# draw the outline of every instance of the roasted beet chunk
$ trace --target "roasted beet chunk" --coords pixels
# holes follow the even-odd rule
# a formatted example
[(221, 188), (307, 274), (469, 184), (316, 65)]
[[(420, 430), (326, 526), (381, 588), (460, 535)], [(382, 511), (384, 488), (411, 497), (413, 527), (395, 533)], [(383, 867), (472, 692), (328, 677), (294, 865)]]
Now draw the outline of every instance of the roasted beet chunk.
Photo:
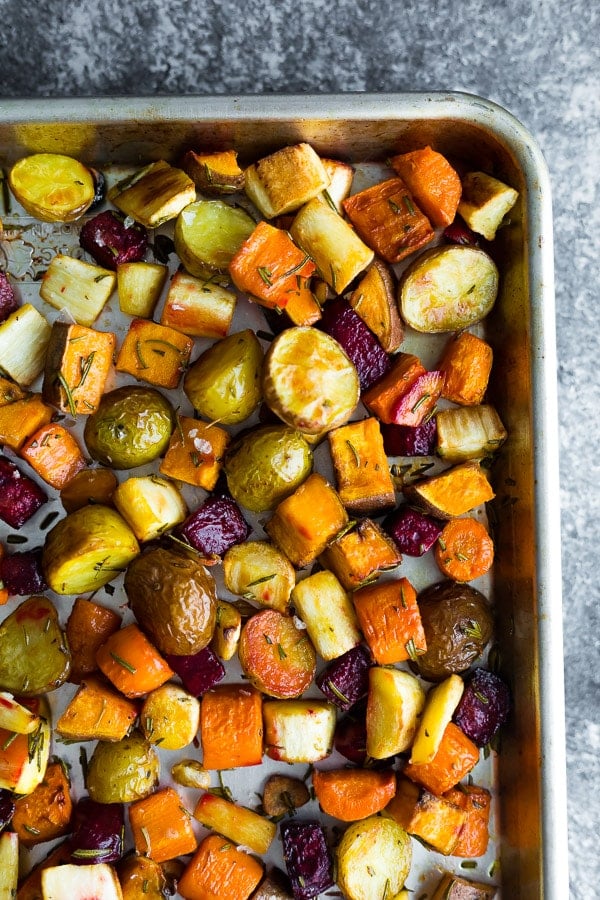
[(443, 525), (440, 521), (404, 504), (386, 518), (383, 523), (383, 527), (396, 543), (401, 553), (414, 557), (420, 557), (431, 548), (441, 533)]
[(19, 305), (12, 286), (5, 272), (0, 271), (0, 322), (5, 321), (12, 313), (16, 311)]
[(381, 430), (386, 454), (390, 456), (401, 456), (405, 457), (428, 456), (433, 455), (436, 444), (437, 426), (435, 416), (417, 426), (386, 424), (382, 425)]
[(336, 659), (321, 672), (316, 680), (317, 685), (329, 701), (344, 711), (348, 711), (355, 703), (368, 693), (368, 672), (373, 663), (369, 651), (362, 644), (355, 647)]
[(458, 219), (445, 228), (443, 235), (445, 242), (463, 245), (479, 246), (479, 238), (462, 220)]
[(191, 655), (179, 655), (165, 654), (165, 660), (181, 679), (183, 685), (188, 692), (196, 696), (200, 696), (220, 682), (225, 677), (225, 670), (223, 664), (209, 646), (195, 654)]
[(188, 517), (178, 530), (178, 535), (187, 541), (194, 549), (208, 557), (213, 555), (220, 556), (228, 549), (234, 545), (243, 542), (248, 536), (250, 530), (238, 506), (229, 496), (211, 496)]
[(122, 805), (117, 803), (110, 804), (100, 803), (84, 797), (77, 804), (74, 814), (74, 825), (70, 843), (72, 859), (74, 863), (85, 865), (116, 862), (121, 858), (123, 851), (124, 814)]
[(359, 376), (361, 391), (365, 391), (387, 372), (390, 366), (390, 359), (375, 336), (358, 315), (342, 297), (326, 303), (319, 325), (322, 330), (338, 341), (356, 368)]
[(122, 215), (110, 210), (98, 214), (86, 222), (83, 226), (80, 233), (80, 244), (94, 259), (101, 266), (114, 270), (122, 263), (139, 261), (144, 257), (148, 241), (147, 231), (143, 226), (135, 222), (127, 223)]
[(286, 822), (281, 823), (281, 834), (283, 846), (283, 855), (291, 882), (295, 900), (309, 900), (333, 885), (332, 870), (332, 863), (322, 826), (315, 822)]
[(466, 680), (465, 690), (454, 714), (454, 721), (469, 738), (479, 747), (488, 745), (507, 717), (510, 709), (510, 695), (508, 687), (502, 679), (490, 671), (482, 668), (477, 668)]
[(13, 795), (8, 790), (0, 789), (0, 832), (4, 830), (11, 821), (15, 811), (15, 805)]
[(31, 550), (4, 556), (0, 562), (0, 580), (4, 586), (8, 590), (9, 596), (37, 594), (46, 590), (48, 586), (43, 575), (41, 562), (42, 556), (42, 550)]
[(24, 474), (10, 461), (4, 457), (0, 457), (0, 518), (11, 527), (17, 529), (23, 526), (47, 500), (45, 493), (34, 481)]

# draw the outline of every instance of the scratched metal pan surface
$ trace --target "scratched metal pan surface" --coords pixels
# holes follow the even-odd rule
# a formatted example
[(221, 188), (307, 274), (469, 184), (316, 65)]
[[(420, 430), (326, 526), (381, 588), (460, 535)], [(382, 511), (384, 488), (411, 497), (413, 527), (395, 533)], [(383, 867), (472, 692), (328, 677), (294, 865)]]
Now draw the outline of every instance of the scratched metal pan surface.
[[(493, 853), (471, 871), (460, 870), (460, 863), (416, 847), (417, 866), (407, 886), (426, 897), (436, 871), (446, 867), (477, 880), (489, 880), (491, 859), (501, 898), (559, 900), (568, 895), (559, 518), (557, 499), (558, 467), (551, 195), (547, 170), (536, 141), (507, 111), (484, 99), (462, 93), (273, 96), (4, 101), (0, 107), (0, 164), (5, 169), (25, 154), (42, 151), (67, 153), (99, 168), (128, 168), (161, 158), (176, 162), (184, 149), (236, 147), (242, 162), (250, 162), (286, 144), (307, 140), (320, 154), (352, 161), (360, 174), (394, 154), (428, 144), (473, 168), (486, 170), (515, 187), (521, 194), (507, 226), (500, 229), (494, 245), (502, 275), (501, 294), (485, 326), (485, 337), (494, 347), (495, 365), (491, 399), (510, 433), (495, 466), (495, 535), (497, 554), (492, 583), (503, 675), (510, 682), (514, 711), (503, 730), (500, 753), (487, 763), (495, 797)], [(37, 225), (33, 234), (11, 244), (11, 263), (23, 298), (39, 304), (39, 278), (54, 252), (79, 252), (75, 227)], [(19, 223), (15, 217), (3, 214), (5, 230)], [(96, 327), (125, 327), (101, 318)], [(52, 750), (64, 756), (70, 749), (58, 744)], [(240, 802), (250, 803), (240, 782)]]

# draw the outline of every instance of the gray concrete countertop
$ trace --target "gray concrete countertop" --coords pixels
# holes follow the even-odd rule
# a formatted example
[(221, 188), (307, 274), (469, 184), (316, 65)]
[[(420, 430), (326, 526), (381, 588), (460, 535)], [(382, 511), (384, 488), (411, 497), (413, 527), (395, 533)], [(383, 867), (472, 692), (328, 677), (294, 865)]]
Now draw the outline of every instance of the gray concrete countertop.
[(600, 858), (596, 850), (600, 824), (600, 669), (598, 662), (600, 623), (598, 548), (600, 544), (600, 470), (598, 412), (600, 393), (598, 325), (594, 317), (599, 308), (600, 158), (600, 6), (587, 0), (499, 0), (495, 2), (435, 0), (354, 0), (247, 1), (175, 0), (164, 4), (143, 0), (100, 0), (95, 6), (81, 0), (28, 3), (21, 0), (0, 0), (0, 98), (211, 93), (460, 90), (484, 96), (509, 109), (537, 137), (549, 166), (553, 184), (555, 230), (561, 470), (553, 501), (562, 508), (565, 679), (572, 899), (583, 900), (600, 896)]

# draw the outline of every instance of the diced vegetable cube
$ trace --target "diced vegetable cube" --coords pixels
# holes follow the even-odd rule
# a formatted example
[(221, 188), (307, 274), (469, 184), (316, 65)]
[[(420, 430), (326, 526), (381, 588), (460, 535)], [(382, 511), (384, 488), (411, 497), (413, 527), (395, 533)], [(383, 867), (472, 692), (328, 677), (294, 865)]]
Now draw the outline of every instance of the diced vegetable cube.
[(497, 888), (493, 885), (476, 882), (466, 879), (448, 872), (442, 874), (442, 876), (434, 891), (431, 900), (464, 900), (468, 897), (471, 900), (493, 900), (497, 892)]
[(375, 335), (370, 330), (355, 310), (351, 307), (346, 299), (340, 297), (330, 301), (325, 305), (320, 323), (320, 327), (340, 344), (355, 366), (359, 376), (361, 391), (366, 391), (390, 369), (390, 359)]
[(419, 680), (408, 672), (393, 668), (374, 666), (369, 671), (369, 687), (366, 718), (367, 739), (366, 748), (368, 756), (377, 759), (383, 759), (405, 751), (411, 746), (425, 700), (425, 693)]
[(51, 332), (51, 326), (43, 315), (32, 304), (24, 304), (0, 324), (0, 371), (22, 386), (29, 386), (43, 370), (46, 352)]
[(458, 211), (469, 227), (489, 240), (493, 240), (504, 218), (518, 200), (518, 192), (499, 180), (483, 172), (476, 171), (467, 173), (462, 180), (462, 196), (458, 207)]
[(116, 688), (128, 698), (134, 698), (145, 695), (171, 678), (174, 673), (136, 624), (131, 624), (113, 633), (99, 649), (97, 653), (97, 660), (100, 670)]
[(70, 783), (66, 769), (60, 761), (49, 763), (45, 771), (43, 781), (27, 796), (17, 799), (11, 828), (18, 834), (20, 844), (25, 847), (32, 847), (40, 843), (57, 838), (69, 832), (73, 805), (70, 793)]
[(112, 689), (102, 681), (94, 677), (87, 677), (60, 717), (56, 725), (56, 731), (67, 740), (74, 741), (100, 740), (105, 741), (119, 741), (127, 735), (138, 715), (137, 705)]
[(200, 553), (207, 557), (221, 556), (232, 546), (242, 542), (249, 536), (249, 527), (236, 503), (230, 498), (224, 495), (218, 496), (213, 495), (192, 512), (177, 530), (177, 535), (182, 538)]
[(32, 479), (25, 475), (9, 460), (4, 457), (0, 457), (0, 518), (11, 527), (18, 529), (24, 525), (40, 508), (47, 500), (45, 493)]
[(196, 278), (182, 271), (175, 273), (171, 281), (159, 323), (193, 337), (222, 338), (226, 336), (231, 325), (236, 305), (236, 295), (216, 283)]
[(449, 519), (466, 513), (492, 499), (495, 495), (488, 479), (478, 462), (470, 461), (453, 466), (438, 475), (428, 477), (402, 488), (406, 499), (423, 508), (434, 516), (444, 519)]
[(292, 591), (291, 600), (298, 614), (305, 623), (310, 637), (317, 651), (323, 659), (330, 660), (341, 656), (360, 643), (361, 637), (354, 609), (348, 595), (336, 577), (332, 572), (325, 570), (316, 573), (300, 581)]
[(93, 897), (97, 900), (121, 900), (122, 894), (116, 872), (110, 865), (103, 863), (79, 866), (68, 864), (49, 868), (44, 870), (42, 876), (42, 888), (44, 900), (63, 900), (66, 891), (70, 897)]
[(483, 747), (490, 743), (508, 716), (511, 704), (509, 688), (503, 679), (489, 670), (477, 668), (467, 677), (465, 690), (454, 716), (454, 721), (478, 747)]
[(118, 630), (121, 624), (121, 617), (113, 610), (82, 597), (77, 597), (74, 602), (66, 626), (66, 633), (72, 657), (72, 666), (70, 674), (70, 680), (75, 683), (82, 681), (87, 675), (97, 671), (96, 653), (109, 636)]
[(187, 513), (186, 504), (177, 486), (172, 482), (154, 475), (131, 478), (117, 486), (112, 498), (115, 506), (132, 529), (138, 541), (143, 542), (153, 540), (183, 521)]
[(379, 424), (376, 418), (370, 417), (340, 427), (328, 433), (328, 437), (332, 459), (335, 471), (339, 496), (346, 509), (354, 514), (365, 515), (378, 515), (394, 506), (395, 492), (384, 447)]
[(42, 569), (42, 550), (30, 550), (2, 556), (0, 560), (0, 579), (10, 596), (40, 594), (48, 588)]
[(409, 457), (434, 455), (436, 443), (437, 428), (435, 415), (416, 426), (389, 424), (383, 424), (381, 428), (385, 450), (388, 455)]
[(353, 590), (375, 580), (384, 571), (396, 568), (400, 564), (402, 557), (394, 543), (377, 524), (369, 519), (361, 519), (355, 527), (332, 542), (320, 557), (320, 562), (327, 568), (334, 572), (342, 585), (348, 590)]
[(54, 308), (60, 310), (66, 310), (79, 325), (91, 326), (100, 314), (113, 291), (116, 284), (116, 275), (110, 270), (63, 254), (59, 254), (52, 258), (48, 268), (43, 277), (40, 288), (40, 296)]
[(269, 700), (264, 703), (265, 752), (272, 759), (292, 763), (313, 763), (330, 755), (333, 745), (336, 716), (335, 707), (328, 702), (316, 700), (291, 699), (293, 700)]
[(18, 452), (28, 438), (42, 427), (50, 422), (54, 414), (52, 408), (43, 402), (41, 394), (30, 394), (22, 399), (0, 407), (0, 443)]
[(384, 520), (383, 527), (390, 534), (401, 553), (414, 557), (419, 557), (423, 555), (434, 545), (442, 530), (443, 523), (404, 503), (393, 513)]
[(162, 862), (191, 853), (197, 848), (197, 841), (192, 828), (190, 815), (184, 807), (181, 797), (172, 787), (167, 787), (132, 803), (128, 809), (128, 813), (135, 847), (138, 853), (143, 854), (157, 862)]
[(385, 353), (394, 353), (401, 345), (403, 338), (403, 326), (398, 309), (394, 279), (392, 271), (382, 260), (375, 259), (361, 278), (349, 298), (350, 305), (376, 337)]
[(143, 702), (140, 714), (140, 724), (142, 731), (150, 743), (157, 745), (166, 750), (179, 750), (192, 743), (198, 730), (200, 713), (200, 705), (196, 697), (189, 693), (180, 686), (172, 683), (167, 683), (150, 692)]
[(284, 612), (288, 609), (291, 592), (296, 582), (295, 572), (288, 558), (275, 547), (264, 541), (251, 541), (231, 547), (226, 553), (223, 560), (223, 571), (225, 586), (230, 591), (262, 606)]
[(373, 663), (370, 652), (361, 644), (349, 650), (329, 664), (317, 677), (316, 684), (329, 701), (344, 711), (348, 711), (357, 701), (367, 695), (369, 682), (368, 673)]
[(452, 462), (459, 462), (469, 459), (479, 459), (496, 452), (506, 439), (507, 432), (496, 410), (487, 404), (460, 408), (455, 407), (438, 411), (436, 416), (437, 430), (437, 452), (442, 459)]
[(108, 191), (108, 196), (112, 203), (125, 214), (148, 228), (156, 228), (161, 224), (176, 217), (180, 211), (196, 199), (195, 183), (181, 170), (173, 167), (163, 160), (158, 160), (121, 181)]
[(43, 393), (44, 399), (65, 413), (88, 415), (96, 411), (103, 393), (108, 375), (112, 367), (112, 359), (116, 341), (115, 334), (108, 332), (102, 332), (82, 326), (56, 321), (53, 325), (47, 352), (44, 374)]
[(398, 353), (389, 371), (363, 394), (363, 401), (369, 410), (385, 424), (420, 426), (434, 409), (443, 387), (443, 375), (438, 371), (426, 371), (417, 356), (406, 353)]
[(48, 761), (51, 739), (51, 722), (50, 709), (44, 696), (37, 698), (29, 698), (26, 703), (33, 713), (40, 716), (39, 726), (32, 735), (14, 733), (0, 728), (0, 789), (5, 789), (20, 795), (29, 795), (42, 782)]
[(480, 338), (468, 331), (464, 331), (451, 339), (446, 346), (438, 367), (445, 377), (442, 396), (455, 403), (467, 406), (481, 404), (487, 388), (493, 360), (493, 352), (491, 346)]
[(458, 840), (452, 851), (452, 855), (465, 858), (474, 858), (482, 856), (486, 853), (489, 841), (489, 823), (491, 807), (491, 793), (486, 789), (473, 784), (464, 784), (452, 789), (444, 794), (445, 798), (466, 812), (466, 819), (460, 832)]
[(185, 688), (195, 697), (201, 696), (218, 684), (225, 676), (225, 669), (213, 650), (208, 645), (193, 655), (182, 655), (166, 654), (165, 659), (174, 671), (180, 678)]
[(189, 360), (194, 341), (180, 332), (145, 319), (136, 318), (131, 322), (116, 361), (116, 371), (124, 372), (149, 383), (169, 389), (176, 388)]
[(360, 626), (376, 662), (383, 665), (395, 663), (410, 659), (416, 661), (418, 655), (426, 652), (426, 642), (414, 588), (406, 578), (401, 578), (370, 585), (356, 590), (353, 595), (354, 604)]
[(445, 855), (453, 854), (467, 817), (466, 811), (446, 797), (437, 797), (426, 790), (422, 790), (415, 784), (401, 777), (398, 784), (398, 790), (386, 809), (386, 813), (410, 834), (425, 842), (433, 849)]
[(87, 220), (82, 227), (80, 233), (80, 246), (88, 252), (99, 265), (112, 270), (116, 270), (118, 265), (142, 260), (147, 247), (148, 237), (146, 229), (140, 224), (133, 222), (127, 222), (122, 215), (112, 210), (106, 210)]
[(178, 882), (178, 891), (185, 900), (204, 900), (217, 897), (221, 900), (247, 900), (259, 883), (263, 874), (263, 867), (254, 857), (244, 852), (224, 838), (216, 834), (209, 834), (200, 844)]
[(183, 167), (186, 172), (193, 180), (196, 186), (203, 194), (212, 195), (230, 194), (243, 190), (245, 181), (244, 171), (239, 167), (237, 160), (237, 152), (231, 148), (227, 150), (210, 152), (196, 152), (192, 150), (187, 151), (183, 159)]
[(423, 786), (433, 794), (440, 796), (453, 787), (466, 775), (470, 772), (479, 760), (479, 748), (451, 721), (446, 727), (440, 743), (434, 757), (429, 762), (416, 764), (409, 762), (404, 769), (404, 775)]
[(249, 848), (257, 854), (266, 854), (276, 834), (276, 824), (253, 811), (238, 805), (228, 799), (214, 795), (210, 793), (204, 793), (199, 799), (194, 811), (194, 817), (204, 826), (223, 835), (238, 844)]
[(206, 769), (225, 769), (237, 767), (257, 765), (261, 764), (263, 753), (263, 707), (261, 694), (248, 684), (227, 684), (216, 686), (204, 694), (201, 705), (201, 715), (200, 730), (203, 752), (203, 764)]
[(447, 725), (450, 721), (463, 693), (464, 685), (463, 679), (454, 673), (429, 691), (419, 725), (412, 746), (410, 761), (418, 764), (430, 762), (434, 757), (438, 749)]
[(214, 424), (208, 424), (186, 416), (177, 416), (177, 426), (172, 434), (167, 452), (160, 464), (161, 473), (177, 480), (211, 491), (216, 485), (230, 438), (229, 433)]
[(40, 477), (53, 487), (60, 490), (80, 471), (85, 467), (86, 461), (82, 451), (72, 433), (59, 423), (50, 423), (41, 427), (25, 442), (20, 451), (21, 457), (27, 461)]
[(444, 156), (428, 146), (427, 147), (392, 157), (390, 163), (392, 167), (402, 179), (423, 211), (429, 218), (434, 226), (447, 226), (454, 220), (461, 196), (462, 187), (459, 175)]
[(123, 851), (124, 808), (120, 803), (99, 803), (88, 797), (82, 797), (77, 803), (74, 811), (72, 835), (69, 842), (72, 860), (80, 863), (87, 862), (96, 864), (117, 862), (121, 858)]
[(320, 193), (329, 183), (329, 177), (319, 157), (312, 147), (305, 142), (285, 147), (263, 158), (245, 169), (245, 191), (252, 201), (267, 219), (298, 209)]
[(166, 266), (154, 263), (144, 262), (130, 262), (117, 265), (117, 286), (120, 310), (124, 313), (136, 317), (151, 318), (167, 278), (168, 270)]
[(295, 900), (308, 900), (319, 895), (333, 885), (333, 865), (322, 825), (316, 822), (294, 822), (286, 821), (281, 824), (281, 835), (283, 846), (283, 855), (288, 874), (291, 880)]

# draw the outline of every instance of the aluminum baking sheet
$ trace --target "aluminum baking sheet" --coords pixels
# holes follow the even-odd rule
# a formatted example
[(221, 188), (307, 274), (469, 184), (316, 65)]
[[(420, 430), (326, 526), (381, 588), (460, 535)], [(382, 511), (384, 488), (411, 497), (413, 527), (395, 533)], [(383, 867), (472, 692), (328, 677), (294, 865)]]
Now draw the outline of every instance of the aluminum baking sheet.
[[(207, 97), (157, 99), (6, 101), (0, 110), (0, 164), (5, 168), (25, 154), (38, 151), (64, 152), (112, 173), (160, 158), (176, 161), (184, 149), (235, 147), (246, 163), (291, 142), (309, 141), (319, 153), (357, 163), (355, 190), (372, 178), (373, 167), (391, 155), (426, 144), (507, 181), (520, 192), (520, 200), (495, 242), (502, 278), (501, 295), (483, 328), (495, 351), (493, 400), (510, 434), (494, 469), (497, 555), (493, 587), (503, 674), (510, 682), (514, 705), (510, 721), (502, 730), (501, 752), (481, 761), (473, 774), (476, 781), (494, 781), (493, 844), (474, 869), (462, 870), (458, 859), (440, 857), (414, 842), (415, 864), (407, 885), (418, 897), (427, 895), (440, 869), (452, 869), (470, 878), (498, 883), (501, 898), (562, 898), (568, 894), (564, 749), (559, 518), (555, 494), (558, 481), (551, 200), (548, 175), (539, 149), (530, 134), (504, 110), (484, 99), (456, 93), (440, 94)], [(77, 225), (48, 225), (20, 216), (16, 204), (12, 212), (0, 214), (6, 230), (21, 231), (2, 245), (22, 298), (38, 305), (51, 322), (58, 314), (39, 299), (38, 282), (54, 252), (80, 254)], [(254, 805), (266, 773), (248, 769), (225, 777), (238, 802)], [(429, 568), (404, 560), (401, 571), (419, 587), (436, 579)], [(95, 325), (124, 333), (115, 297)], [(426, 364), (435, 358), (437, 345), (413, 335), (402, 348), (423, 354)], [(255, 327), (263, 327), (261, 314), (237, 309), (233, 331), (257, 316)], [(75, 690), (67, 685), (54, 700), (58, 714)], [(74, 796), (83, 793), (78, 760), (73, 761)], [(115, 599), (100, 591), (100, 603), (124, 602), (117, 580)], [(69, 598), (55, 598), (63, 621), (71, 608)], [(38, 526), (50, 509), (62, 509), (57, 499), (34, 518)], [(164, 753), (164, 773), (173, 760), (190, 753)], [(186, 499), (192, 508), (202, 493), (186, 489)], [(65, 757), (65, 745), (55, 744), (52, 751)], [(187, 800), (191, 809), (198, 792), (190, 792)], [(43, 856), (50, 845), (43, 845), (34, 856)]]

